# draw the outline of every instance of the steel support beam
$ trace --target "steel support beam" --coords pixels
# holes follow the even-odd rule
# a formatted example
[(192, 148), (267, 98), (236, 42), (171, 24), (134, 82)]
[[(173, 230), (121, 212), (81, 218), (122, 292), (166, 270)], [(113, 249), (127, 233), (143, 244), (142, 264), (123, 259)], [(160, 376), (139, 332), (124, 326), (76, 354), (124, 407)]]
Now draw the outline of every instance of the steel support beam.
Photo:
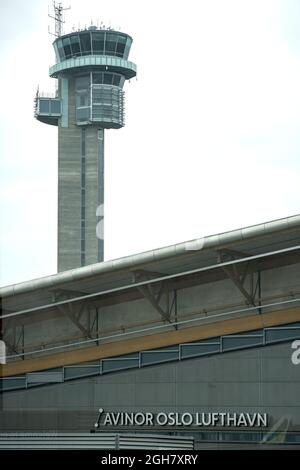
[[(171, 319), (170, 318), (171, 314), (170, 310), (169, 293), (168, 285), (167, 281), (161, 281), (163, 282), (154, 285), (150, 284), (143, 286), (138, 286), (137, 288), (141, 293), (150, 303), (160, 315), (163, 321), (171, 323)], [(163, 278), (164, 274), (160, 273), (142, 270), (137, 270), (132, 272), (133, 276), (133, 280), (136, 284), (141, 281), (147, 281), (160, 276)], [(164, 306), (162, 306), (162, 299), (165, 298)]]
[[(84, 337), (92, 339), (94, 338), (93, 333), (93, 328), (96, 323), (94, 319), (93, 323), (91, 320), (91, 306), (89, 302), (84, 300), (77, 304), (70, 304), (58, 305), (58, 310), (63, 314), (67, 316), (76, 326), (80, 330)], [(72, 291), (59, 290), (54, 292), (55, 301), (60, 300), (64, 300), (69, 297), (69, 296)], [(81, 319), (84, 314), (86, 320), (86, 324), (82, 323)], [(97, 340), (98, 334), (97, 330), (95, 340)], [(95, 314), (97, 317), (97, 310)], [(79, 294), (74, 292), (75, 295)]]
[[(247, 305), (254, 305), (252, 306), (257, 307), (256, 298), (257, 289), (259, 294), (258, 305), (261, 301), (261, 297), (260, 299), (261, 291), (260, 277), (260, 273), (257, 269), (257, 279), (255, 289), (254, 286), (254, 279), (255, 271), (251, 270), (251, 272), (249, 275), (249, 267), (255, 265), (255, 261), (246, 261), (245, 266), (234, 264), (230, 265), (226, 265), (226, 261), (233, 261), (238, 259), (249, 258), (248, 254), (234, 250), (225, 248), (223, 249), (217, 250), (218, 256), (218, 261), (222, 267), (223, 270), (229, 278), (234, 284), (238, 289), (245, 299)], [(248, 275), (252, 276), (251, 277), (250, 282), (251, 288), (250, 293), (245, 287), (245, 281)]]
[[(12, 322), (11, 327), (11, 333), (7, 338), (7, 334), (3, 336), (3, 340), (8, 350), (18, 355), (23, 359), (24, 359), (24, 345), (25, 341), (24, 326), (23, 324), (19, 324), (16, 322)], [(7, 333), (7, 331), (4, 332)]]

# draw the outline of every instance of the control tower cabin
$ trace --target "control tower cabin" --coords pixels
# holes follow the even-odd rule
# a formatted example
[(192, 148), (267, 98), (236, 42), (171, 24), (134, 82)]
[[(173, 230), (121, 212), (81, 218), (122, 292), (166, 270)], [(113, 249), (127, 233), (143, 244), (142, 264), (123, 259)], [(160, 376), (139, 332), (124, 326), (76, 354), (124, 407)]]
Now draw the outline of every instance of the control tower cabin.
[(129, 35), (116, 31), (92, 26), (87, 29), (57, 37), (53, 43), (57, 63), (51, 67), (49, 73), (51, 77), (58, 79), (57, 92), (51, 97), (41, 95), (38, 91), (35, 102), (35, 117), (41, 122), (58, 126), (58, 272), (103, 261), (104, 253), (103, 229), (104, 225), (104, 129), (118, 129), (124, 126), (124, 94), (123, 87), (126, 80), (133, 78), (136, 74), (136, 65), (128, 60), (132, 39)]

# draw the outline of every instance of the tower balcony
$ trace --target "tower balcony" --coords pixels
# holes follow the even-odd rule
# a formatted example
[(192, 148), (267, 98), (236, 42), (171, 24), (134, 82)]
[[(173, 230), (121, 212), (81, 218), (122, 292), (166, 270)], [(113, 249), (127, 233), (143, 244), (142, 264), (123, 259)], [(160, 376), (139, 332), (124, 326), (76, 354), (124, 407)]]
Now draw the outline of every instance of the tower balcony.
[(58, 121), (62, 114), (61, 109), (61, 100), (57, 96), (48, 94), (42, 94), (40, 95), (38, 91), (34, 101), (34, 114), (35, 118), (41, 122), (52, 125), (58, 125)]

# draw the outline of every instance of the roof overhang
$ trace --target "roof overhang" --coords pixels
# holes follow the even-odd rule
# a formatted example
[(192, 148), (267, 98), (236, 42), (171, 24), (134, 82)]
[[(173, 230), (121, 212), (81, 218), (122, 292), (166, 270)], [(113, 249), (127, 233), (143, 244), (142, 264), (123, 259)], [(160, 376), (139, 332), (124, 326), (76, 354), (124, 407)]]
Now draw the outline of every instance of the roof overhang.
[(58, 78), (61, 75), (65, 75), (72, 74), (95, 68), (105, 71), (114, 73), (118, 73), (122, 75), (127, 79), (130, 79), (136, 76), (137, 68), (135, 63), (123, 59), (107, 56), (87, 56), (74, 58), (63, 61), (56, 64), (49, 69), (49, 73), (50, 77)]
[[(295, 216), (206, 237), (121, 258), (91, 265), (32, 280), (1, 288), (0, 292), (5, 308), (15, 310), (35, 307), (53, 303), (53, 291), (61, 289), (67, 290), (73, 297), (78, 297), (78, 293), (87, 294), (116, 289), (133, 284), (133, 274), (140, 270), (151, 273), (156, 273), (156, 277), (178, 274), (183, 276), (187, 271), (203, 269), (202, 276), (209, 276), (209, 268), (216, 264), (218, 251), (225, 248), (245, 253), (245, 257), (253, 257), (267, 253), (291, 249), (299, 245), (300, 235), (300, 215)], [(292, 249), (289, 255), (289, 259), (295, 255)], [(272, 260), (276, 259), (273, 254)]]

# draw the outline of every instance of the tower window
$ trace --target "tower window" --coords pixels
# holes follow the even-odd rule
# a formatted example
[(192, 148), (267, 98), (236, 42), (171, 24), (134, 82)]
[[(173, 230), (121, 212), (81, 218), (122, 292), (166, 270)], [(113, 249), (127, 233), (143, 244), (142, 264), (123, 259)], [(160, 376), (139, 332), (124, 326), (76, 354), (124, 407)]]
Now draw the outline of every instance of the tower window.
[(63, 46), (66, 60), (67, 59), (71, 57), (71, 51), (70, 38), (68, 37), (63, 39)]
[(70, 39), (71, 46), (72, 56), (75, 56), (80, 55), (80, 46), (79, 39), (78, 35), (72, 35)]
[(82, 55), (86, 55), (91, 54), (91, 39), (89, 31), (88, 33), (84, 33), (80, 34), (80, 39)]
[(92, 38), (93, 54), (103, 55), (104, 53), (104, 47), (105, 33), (104, 31), (101, 31), (97, 32), (93, 32), (92, 34)]
[(122, 36), (118, 36), (118, 41), (116, 51), (116, 55), (120, 57), (123, 57), (125, 49), (126, 41), (126, 37)]

